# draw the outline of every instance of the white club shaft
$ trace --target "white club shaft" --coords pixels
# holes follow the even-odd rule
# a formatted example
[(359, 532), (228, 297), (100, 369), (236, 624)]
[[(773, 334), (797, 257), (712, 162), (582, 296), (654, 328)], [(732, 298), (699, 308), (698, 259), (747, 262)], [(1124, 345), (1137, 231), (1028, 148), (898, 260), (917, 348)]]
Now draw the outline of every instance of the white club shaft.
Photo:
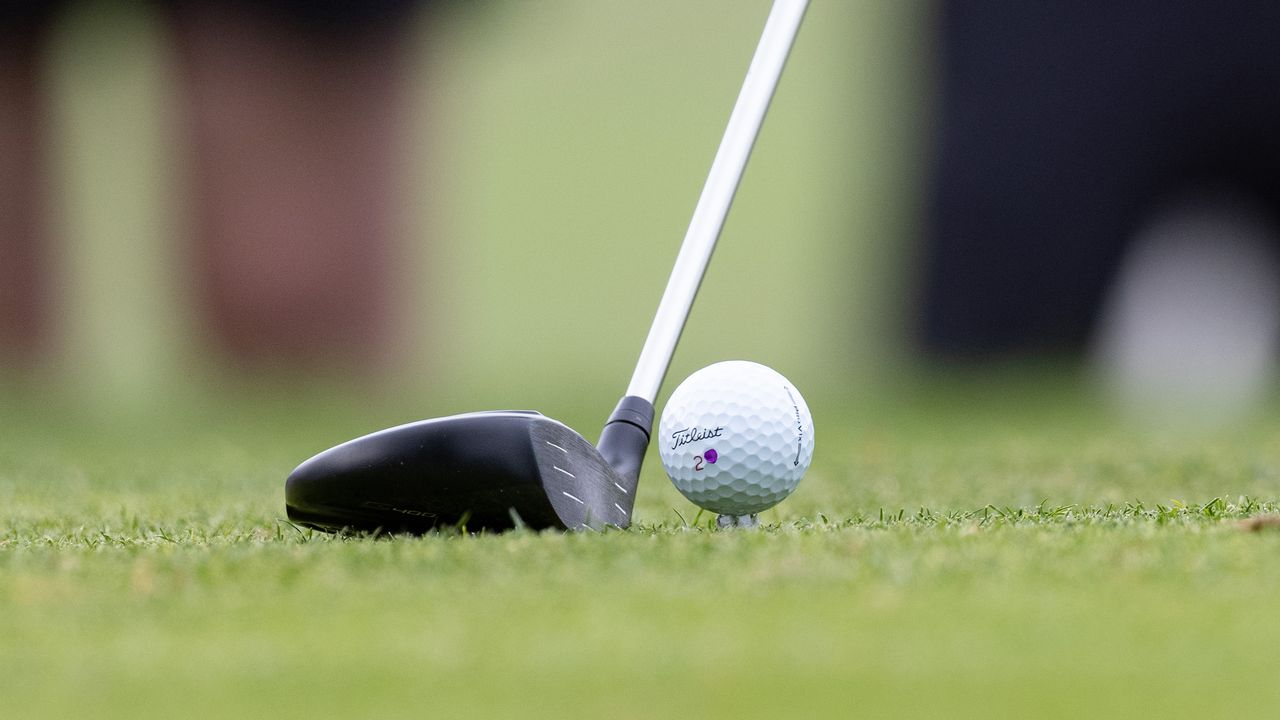
[(808, 4), (808, 0), (775, 0), (680, 250), (627, 391), (628, 395), (655, 401), (739, 184), (755, 141)]

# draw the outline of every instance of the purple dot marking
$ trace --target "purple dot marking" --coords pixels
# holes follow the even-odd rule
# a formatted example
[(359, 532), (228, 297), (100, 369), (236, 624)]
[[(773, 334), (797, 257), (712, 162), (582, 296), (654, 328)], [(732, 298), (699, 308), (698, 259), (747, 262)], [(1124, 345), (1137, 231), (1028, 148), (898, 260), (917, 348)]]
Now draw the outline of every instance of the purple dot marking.
[(718, 452), (714, 449), (708, 449), (704, 454), (704, 458), (708, 464), (715, 464), (718, 459)]

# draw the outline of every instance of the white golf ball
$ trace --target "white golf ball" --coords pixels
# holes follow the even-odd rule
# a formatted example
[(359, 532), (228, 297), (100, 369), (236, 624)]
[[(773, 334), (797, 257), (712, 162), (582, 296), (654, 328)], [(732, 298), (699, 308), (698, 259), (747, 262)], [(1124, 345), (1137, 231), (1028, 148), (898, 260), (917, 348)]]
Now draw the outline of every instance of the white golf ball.
[(722, 515), (742, 516), (758, 513), (775, 505), (793, 492), (811, 463), (814, 447), (814, 427), (810, 412), (800, 393), (784, 376), (765, 366), (744, 360), (716, 363), (695, 372), (676, 388), (662, 412), (657, 440), (664, 468), (678, 490), (694, 504)]

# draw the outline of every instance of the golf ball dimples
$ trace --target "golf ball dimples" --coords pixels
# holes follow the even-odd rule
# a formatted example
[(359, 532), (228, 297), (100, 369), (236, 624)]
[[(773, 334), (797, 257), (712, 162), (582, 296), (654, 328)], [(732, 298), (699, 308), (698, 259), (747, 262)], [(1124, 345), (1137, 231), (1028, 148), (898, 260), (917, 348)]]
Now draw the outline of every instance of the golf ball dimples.
[(674, 391), (663, 411), (659, 426), (660, 457), (667, 473), (678, 490), (694, 504), (722, 515), (750, 515), (772, 507), (793, 492), (812, 460), (814, 445), (813, 420), (802, 396), (784, 376), (765, 366), (748, 361), (729, 361), (713, 364), (692, 374)]

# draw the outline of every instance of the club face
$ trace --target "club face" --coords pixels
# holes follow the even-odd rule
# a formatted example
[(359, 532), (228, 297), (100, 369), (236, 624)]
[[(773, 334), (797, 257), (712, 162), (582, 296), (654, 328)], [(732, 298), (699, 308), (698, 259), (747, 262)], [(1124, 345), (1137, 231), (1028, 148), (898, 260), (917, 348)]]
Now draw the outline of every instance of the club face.
[(575, 529), (629, 524), (633, 498), (591, 443), (565, 425), (535, 412), (501, 411), (466, 414), (421, 421), (377, 432), (328, 449), (298, 466), (286, 481), (286, 505), (290, 520), (327, 531), (422, 533), (438, 527), (463, 525), (469, 530), (507, 530), (515, 527)]

